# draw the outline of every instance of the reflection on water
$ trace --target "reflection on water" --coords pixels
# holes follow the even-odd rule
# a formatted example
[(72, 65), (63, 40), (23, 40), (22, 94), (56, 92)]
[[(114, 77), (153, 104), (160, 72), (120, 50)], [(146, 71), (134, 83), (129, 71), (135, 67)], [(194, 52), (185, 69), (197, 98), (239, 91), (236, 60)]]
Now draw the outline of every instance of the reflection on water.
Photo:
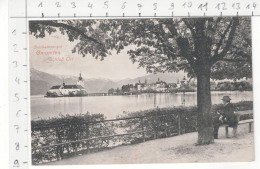
[[(196, 93), (192, 92), (187, 92), (185, 93), (168, 93), (146, 94), (137, 95), (117, 96), (104, 96), (82, 97), (71, 97), (49, 98), (45, 98), (42, 96), (31, 96), (31, 116), (32, 120), (45, 119), (51, 117), (56, 117), (60, 115), (64, 115), (68, 114), (71, 115), (89, 112), (93, 114), (94, 113), (101, 113), (105, 115), (107, 119), (116, 118), (116, 116), (121, 114), (125, 111), (128, 112), (140, 110), (150, 109), (155, 107), (164, 108), (162, 107), (185, 106), (192, 106), (196, 105), (197, 97)], [(211, 95), (213, 104), (218, 104), (222, 103), (221, 98), (225, 95), (230, 95), (232, 102), (247, 101), (253, 101), (252, 91), (242, 92), (234, 91), (236, 92), (212, 92)]]

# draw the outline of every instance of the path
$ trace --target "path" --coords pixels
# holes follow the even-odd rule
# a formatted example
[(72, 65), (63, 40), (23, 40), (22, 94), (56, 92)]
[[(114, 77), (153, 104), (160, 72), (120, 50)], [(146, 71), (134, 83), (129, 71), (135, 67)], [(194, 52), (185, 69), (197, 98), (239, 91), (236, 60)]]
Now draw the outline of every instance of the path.
[[(104, 164), (120, 164), (133, 163), (137, 164), (146, 163), (167, 163), (190, 162), (217, 162), (254, 161), (254, 140), (253, 133), (248, 133), (248, 124), (240, 125), (238, 129), (238, 138), (225, 138), (224, 128), (221, 126), (219, 133), (219, 139), (216, 139), (214, 144), (202, 146), (195, 146), (194, 144), (197, 138), (197, 133), (191, 133), (179, 136), (149, 141), (133, 145), (123, 146), (115, 148), (110, 150), (74, 157), (47, 164), (50, 165), (69, 165)], [(230, 134), (233, 129), (230, 128)]]

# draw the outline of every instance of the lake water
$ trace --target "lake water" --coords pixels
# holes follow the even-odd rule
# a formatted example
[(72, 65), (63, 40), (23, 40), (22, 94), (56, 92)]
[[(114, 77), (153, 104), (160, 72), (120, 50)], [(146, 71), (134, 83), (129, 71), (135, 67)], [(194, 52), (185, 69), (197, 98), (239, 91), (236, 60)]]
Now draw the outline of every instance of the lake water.
[[(31, 96), (31, 119), (34, 120), (45, 119), (51, 117), (57, 117), (62, 114), (63, 115), (67, 114), (71, 115), (89, 112), (91, 114), (97, 113), (101, 113), (105, 115), (107, 119), (111, 119), (116, 118), (117, 115), (123, 114), (124, 111), (127, 112), (150, 109), (156, 107), (162, 108), (167, 107), (182, 106), (195, 106), (197, 102), (197, 97), (195, 92), (186, 92), (185, 94), (181, 93), (168, 93), (146, 94), (137, 95), (115, 96), (100, 96), (78, 97), (68, 97), (50, 98), (46, 98), (42, 96)], [(253, 101), (253, 92), (249, 91), (240, 92), (238, 91), (234, 91), (230, 92), (211, 92), (212, 104), (219, 104), (223, 102), (221, 100), (224, 95), (229, 95), (233, 103), (241, 101)]]

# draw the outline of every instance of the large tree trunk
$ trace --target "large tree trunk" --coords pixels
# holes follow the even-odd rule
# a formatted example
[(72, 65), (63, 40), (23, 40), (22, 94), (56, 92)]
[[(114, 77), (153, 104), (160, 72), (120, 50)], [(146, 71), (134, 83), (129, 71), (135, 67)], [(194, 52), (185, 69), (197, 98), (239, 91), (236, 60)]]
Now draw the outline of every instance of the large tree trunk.
[(210, 61), (212, 41), (206, 34), (205, 27), (208, 19), (202, 18), (201, 19), (197, 19), (190, 23), (186, 21), (185, 23), (191, 31), (193, 40), (193, 48), (189, 47), (192, 46), (189, 42), (188, 38), (184, 37), (180, 37), (176, 40), (181, 50), (181, 55), (185, 57), (189, 63), (197, 77), (197, 100), (198, 114), (197, 119), (198, 139), (197, 143), (200, 145), (210, 144), (214, 142), (214, 137), (213, 124), (211, 112), (211, 102), (210, 83), (211, 63)]
[(202, 69), (197, 75), (197, 98), (198, 114), (197, 118), (198, 136), (198, 145), (201, 145), (210, 144), (214, 142), (213, 129), (213, 125), (211, 111), (211, 103), (210, 84), (210, 68), (206, 69), (206, 70), (202, 68)]

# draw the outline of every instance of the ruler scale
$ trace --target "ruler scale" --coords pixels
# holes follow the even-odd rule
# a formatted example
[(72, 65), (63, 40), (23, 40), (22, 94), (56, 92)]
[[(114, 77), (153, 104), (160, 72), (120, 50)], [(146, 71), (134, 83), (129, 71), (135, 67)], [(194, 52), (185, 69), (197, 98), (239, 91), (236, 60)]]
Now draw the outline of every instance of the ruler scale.
[(28, 50), (27, 41), (27, 4), (26, 0), (21, 1), (9, 1), (9, 16), (11, 16), (19, 14), (19, 16), (25, 16), (21, 19), (10, 18), (9, 21), (9, 120), (10, 128), (9, 126), (10, 136), (10, 168), (28, 168), (28, 164), (30, 163), (29, 152), (30, 145), (29, 144), (29, 138), (30, 134), (29, 125), (29, 104), (28, 106), (29, 98), (28, 90), (29, 86), (28, 65), (27, 48)]
[(28, 0), (27, 7), (28, 5), (28, 15), (20, 15), (15, 12), (14, 15), (10, 16), (12, 18), (24, 18), (24, 17), (41, 19), (42, 18), (92, 18), (121, 17), (119, 18), (128, 17), (194, 17), (217, 16), (260, 16), (260, 0), (245, 0), (247, 1), (240, 0), (218, 1), (196, 0), (181, 0), (177, 1), (165, 0), (161, 2), (157, 1), (146, 1), (148, 0), (141, 1), (135, 0), (131, 1), (127, 0), (97, 0), (99, 1), (90, 0), (86, 1), (82, 0), (71, 0), (67, 1), (61, 0), (54, 1), (46, 0)]
[(260, 0), (236, 0), (222, 1), (192, 0), (181, 0), (177, 1), (169, 0), (160, 1), (140, 0), (69, 0), (10, 0), (9, 3), (9, 98), (10, 136), (10, 168), (27, 168), (31, 165), (30, 150), (30, 96), (29, 92), (30, 86), (29, 72), (28, 39), (28, 20), (53, 19), (62, 19), (73, 18), (78, 19), (85, 18), (89, 19), (96, 18), (134, 18), (157, 17), (197, 17), (226, 16), (260, 16)]

